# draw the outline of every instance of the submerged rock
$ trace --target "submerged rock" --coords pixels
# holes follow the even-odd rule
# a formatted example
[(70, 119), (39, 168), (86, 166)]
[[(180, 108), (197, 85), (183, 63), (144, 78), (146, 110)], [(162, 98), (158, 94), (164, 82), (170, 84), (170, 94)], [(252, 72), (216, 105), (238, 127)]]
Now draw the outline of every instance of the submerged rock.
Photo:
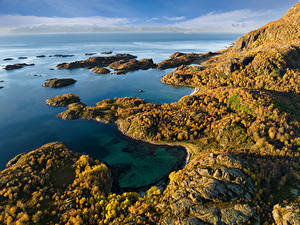
[(85, 53), (86, 57), (87, 56), (95, 55), (97, 53)]
[(68, 105), (73, 103), (80, 102), (80, 98), (75, 94), (65, 94), (61, 96), (59, 95), (57, 96), (46, 100), (46, 104), (51, 105), (49, 106), (64, 107)]
[(33, 66), (36, 64), (31, 64), (22, 63), (18, 64), (8, 65), (3, 68), (6, 70), (10, 70), (19, 69), (23, 68), (27, 66)]
[(103, 67), (94, 67), (92, 70), (93, 73), (100, 74), (106, 74), (110, 73), (110, 70), (107, 69)]
[(60, 69), (71, 69), (84, 68), (103, 67), (107, 66), (112, 63), (123, 59), (127, 59), (127, 60), (136, 58), (137, 57), (129, 54), (117, 54), (113, 56), (109, 56), (103, 57), (99, 56), (91, 57), (86, 60), (77, 61), (69, 63), (62, 63), (57, 65), (57, 68)]
[(4, 58), (3, 61), (7, 61), (14, 60), (14, 58)]
[(27, 59), (27, 57), (18, 57), (18, 59)]
[(47, 56), (45, 55), (39, 55), (35, 57), (39, 58), (43, 58)]
[(61, 79), (53, 78), (54, 79), (50, 79), (42, 85), (43, 87), (58, 88), (70, 85), (75, 83), (77, 81), (71, 78), (65, 78)]

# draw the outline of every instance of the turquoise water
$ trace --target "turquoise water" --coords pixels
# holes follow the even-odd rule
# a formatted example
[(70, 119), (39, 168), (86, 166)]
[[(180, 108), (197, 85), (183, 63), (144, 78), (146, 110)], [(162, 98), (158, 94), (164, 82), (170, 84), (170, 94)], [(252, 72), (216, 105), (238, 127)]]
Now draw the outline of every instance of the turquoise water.
[[(21, 63), (34, 63), (36, 66), (10, 71), (0, 70), (0, 86), (4, 87), (0, 92), (0, 168), (4, 168), (6, 162), (11, 158), (20, 153), (29, 151), (52, 141), (62, 141), (71, 149), (78, 152), (86, 153), (113, 166), (120, 168), (121, 174), (119, 181), (120, 187), (140, 187), (148, 185), (164, 177), (181, 164), (186, 156), (185, 151), (179, 147), (157, 146), (133, 140), (122, 135), (114, 126), (98, 123), (94, 121), (64, 121), (57, 118), (56, 114), (64, 110), (64, 108), (55, 108), (47, 106), (44, 102), (47, 98), (66, 93), (74, 93), (80, 96), (81, 100), (88, 105), (92, 105), (101, 100), (108, 98), (129, 96), (140, 97), (155, 103), (168, 103), (177, 101), (183, 96), (189, 94), (194, 90), (187, 88), (175, 88), (164, 85), (160, 82), (161, 77), (170, 70), (162, 71), (153, 69), (145, 71), (138, 71), (122, 75), (97, 75), (85, 69), (69, 70), (49, 70), (57, 65), (55, 64), (88, 58), (84, 54), (90, 52), (96, 52), (98, 56), (103, 51), (114, 51), (114, 53), (128, 53), (136, 55), (140, 58), (152, 58), (156, 62), (163, 60), (176, 51), (191, 52), (199, 52), (214, 51), (223, 48), (236, 39), (238, 35), (206, 35), (184, 34), (57, 34), (55, 35), (34, 35), (0, 36), (0, 63), (2, 67), (8, 64)], [(73, 78), (77, 80), (74, 85), (59, 89), (41, 87), (45, 80), (53, 77), (60, 78)], [(74, 54), (74, 57), (66, 58), (47, 57), (43, 58), (36, 58), (37, 55), (52, 55), (55, 54)], [(16, 59), (11, 61), (2, 61), (8, 56)], [(26, 55), (27, 59), (20, 60), (16, 58)], [(142, 93), (138, 93), (139, 88), (145, 91)]]

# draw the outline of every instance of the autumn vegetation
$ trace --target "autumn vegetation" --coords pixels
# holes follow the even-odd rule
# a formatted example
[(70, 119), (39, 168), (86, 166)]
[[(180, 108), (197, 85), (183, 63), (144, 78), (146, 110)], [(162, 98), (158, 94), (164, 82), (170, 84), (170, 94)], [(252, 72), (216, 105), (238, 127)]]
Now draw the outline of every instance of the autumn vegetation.
[[(190, 153), (190, 160), (184, 169), (169, 174), (170, 182), (164, 190), (154, 186), (142, 196), (134, 192), (112, 193), (113, 178), (109, 166), (86, 155), (71, 152), (62, 143), (51, 143), (29, 153), (20, 155), (10, 161), (7, 168), (0, 172), (0, 223), (7, 224), (169, 224), (193, 224), (197, 221), (201, 224), (258, 224), (273, 224), (272, 208), (278, 203), (299, 206), (300, 130), (300, 63), (300, 3), (298, 2), (284, 17), (238, 39), (232, 47), (205, 58), (201, 66), (180, 66), (175, 71), (165, 75), (162, 80), (165, 84), (195, 87), (197, 92), (182, 98), (177, 102), (169, 104), (153, 104), (139, 98), (127, 97), (101, 100), (94, 106), (88, 106), (80, 102), (67, 102), (68, 108), (56, 116), (65, 120), (84, 119), (107, 123), (115, 123), (124, 134), (133, 138), (159, 144), (184, 145)], [(63, 95), (47, 100), (59, 105), (63, 97), (73, 97)], [(223, 193), (213, 185), (206, 189), (205, 181), (225, 187)], [(243, 222), (231, 223), (227, 220), (235, 216)], [(221, 219), (222, 223), (210, 222), (211, 218)], [(204, 212), (213, 213), (214, 217), (205, 217)], [(219, 191), (220, 195), (212, 195), (213, 191)], [(176, 57), (181, 57), (180, 53), (176, 53)], [(197, 207), (202, 209), (199, 214)]]

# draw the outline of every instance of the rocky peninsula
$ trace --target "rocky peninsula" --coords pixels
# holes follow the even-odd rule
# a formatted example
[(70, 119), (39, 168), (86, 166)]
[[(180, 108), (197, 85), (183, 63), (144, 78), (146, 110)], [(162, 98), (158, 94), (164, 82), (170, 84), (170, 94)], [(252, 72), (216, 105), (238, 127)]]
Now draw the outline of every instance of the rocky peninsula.
[[(201, 66), (186, 66), (196, 59), (191, 53), (191, 60), (185, 60), (186, 54), (176, 53), (160, 68), (169, 68), (170, 61), (174, 62), (175, 71), (165, 75), (162, 80), (165, 84), (194, 87), (198, 90), (191, 95), (182, 97), (178, 102), (167, 104), (153, 104), (139, 98), (126, 97), (102, 100), (94, 106), (88, 106), (80, 102), (71, 103), (63, 101), (68, 107), (65, 111), (58, 114), (59, 118), (66, 120), (82, 119), (117, 124), (119, 129), (126, 135), (153, 143), (185, 146), (189, 153), (189, 160), (184, 168), (169, 175), (170, 182), (164, 190), (155, 186), (151, 188), (142, 196), (134, 192), (112, 193), (113, 180), (109, 166), (88, 156), (72, 152), (61, 143), (51, 143), (31, 152), (19, 155), (11, 161), (6, 169), (0, 172), (0, 222), (4, 224), (180, 224), (222, 224), (227, 225), (254, 224), (300, 224), (299, 210), (300, 200), (299, 194), (300, 186), (299, 168), (300, 162), (300, 98), (299, 94), (300, 74), (299, 54), (300, 44), (300, 3), (298, 2), (281, 18), (243, 36), (237, 40), (233, 46), (215, 54), (209, 53), (196, 56), (201, 62)], [(105, 67), (122, 59), (128, 62), (115, 64), (122, 66), (130, 61), (136, 65), (139, 61), (130, 55), (117, 55), (106, 57), (92, 57), (87, 60), (57, 65), (59, 69)], [(63, 95), (50, 99), (52, 105), (60, 105)]]

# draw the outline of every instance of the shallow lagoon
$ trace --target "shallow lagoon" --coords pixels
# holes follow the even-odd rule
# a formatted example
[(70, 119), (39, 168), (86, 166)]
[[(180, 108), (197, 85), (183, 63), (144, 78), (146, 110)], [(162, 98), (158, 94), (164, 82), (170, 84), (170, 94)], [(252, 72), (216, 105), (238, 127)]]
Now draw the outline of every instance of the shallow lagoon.
[[(193, 90), (188, 88), (175, 88), (164, 85), (160, 82), (161, 77), (168, 71), (151, 70), (134, 72), (123, 75), (97, 75), (87, 70), (83, 69), (68, 71), (49, 70), (59, 63), (88, 58), (84, 54), (88, 52), (98, 52), (112, 50), (116, 53), (128, 53), (136, 55), (140, 58), (144, 57), (153, 58), (156, 62), (166, 58), (175, 51), (196, 52), (214, 51), (223, 48), (238, 36), (213, 36), (174, 34), (157, 34), (153, 35), (139, 34), (78, 34), (70, 35), (0, 36), (0, 60), (2, 66), (20, 62), (35, 63), (35, 66), (13, 71), (6, 71), (0, 68), (0, 80), (4, 81), (0, 86), (5, 86), (0, 91), (0, 165), (3, 169), (6, 162), (19, 153), (29, 151), (52, 141), (62, 141), (71, 149), (78, 152), (87, 153), (98, 159), (123, 169), (119, 181), (121, 187), (138, 187), (145, 186), (159, 180), (184, 162), (186, 154), (181, 148), (152, 145), (130, 139), (122, 135), (114, 126), (98, 123), (94, 121), (66, 121), (56, 118), (56, 114), (65, 108), (54, 108), (47, 106), (44, 102), (47, 98), (66, 93), (73, 93), (79, 95), (82, 101), (88, 105), (93, 105), (100, 100), (108, 98), (130, 96), (140, 97), (155, 103), (167, 103), (177, 101), (186, 94), (190, 94)], [(77, 80), (76, 84), (60, 89), (49, 89), (41, 86), (45, 79), (54, 78), (73, 78)], [(41, 59), (35, 56), (43, 54), (47, 55), (56, 54), (75, 54), (74, 57), (66, 58), (46, 57)], [(3, 58), (11, 57), (15, 58), (26, 55), (28, 59), (22, 60), (2, 61)], [(142, 93), (138, 93), (139, 88), (145, 91)]]

